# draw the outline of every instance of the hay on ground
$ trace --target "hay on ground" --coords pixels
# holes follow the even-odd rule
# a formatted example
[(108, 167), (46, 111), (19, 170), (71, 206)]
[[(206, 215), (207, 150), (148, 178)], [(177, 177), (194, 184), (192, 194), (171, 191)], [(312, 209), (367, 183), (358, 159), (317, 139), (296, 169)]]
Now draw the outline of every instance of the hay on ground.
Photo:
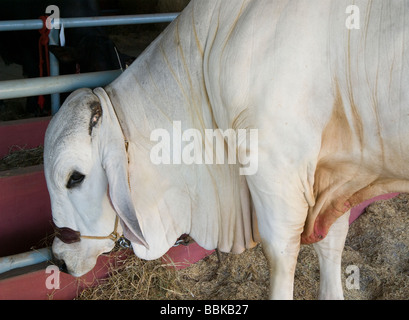
[[(97, 287), (88, 289), (82, 292), (78, 299), (120, 299), (127, 300), (142, 299), (209, 300), (264, 299), (268, 298), (269, 279), (267, 262), (263, 254), (261, 245), (239, 255), (221, 254), (222, 260), (220, 264), (216, 254), (212, 254), (201, 261), (183, 270), (178, 270), (163, 264), (161, 260), (143, 261), (134, 256), (129, 257), (123, 266), (112, 272), (112, 276)], [(357, 300), (378, 299), (407, 299), (409, 295), (409, 219), (409, 195), (403, 194), (394, 199), (382, 201), (372, 204), (362, 216), (351, 226), (343, 255), (342, 270), (345, 298)], [(309, 300), (317, 298), (319, 286), (319, 268), (316, 254), (311, 246), (302, 246), (299, 254), (295, 278), (294, 298), (300, 300)], [(349, 275), (346, 271), (349, 265), (357, 266), (360, 273), (359, 289), (348, 289), (345, 284)]]

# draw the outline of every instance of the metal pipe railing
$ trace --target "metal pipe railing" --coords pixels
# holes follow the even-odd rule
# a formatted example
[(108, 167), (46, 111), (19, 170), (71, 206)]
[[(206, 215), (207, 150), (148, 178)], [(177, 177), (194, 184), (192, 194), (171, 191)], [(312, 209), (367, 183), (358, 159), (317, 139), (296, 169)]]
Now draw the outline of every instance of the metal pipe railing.
[[(77, 87), (72, 83), (72, 79), (81, 79), (79, 83), (83, 86), (92, 87), (93, 85), (100, 86), (106, 85), (106, 79), (111, 79), (112, 73), (105, 76), (99, 74), (97, 79), (92, 82), (92, 75), (83, 77), (66, 77), (60, 78), (52, 77), (52, 80), (29, 79), (0, 82), (0, 99), (7, 99), (23, 97), (35, 95), (48, 94), (52, 90), (51, 103), (51, 110), (53, 115), (58, 111), (60, 104), (59, 93), (64, 92), (73, 91), (65, 89)], [(173, 21), (180, 13), (158, 13), (160, 14), (128, 15), (101, 17), (65, 18), (60, 18), (58, 22), (66, 28), (91, 27), (136, 24), (165, 23)], [(18, 20), (0, 21), (0, 31), (37, 30), (43, 28), (43, 21), (39, 19), (31, 20)], [(50, 52), (50, 70), (51, 76), (57, 76), (59, 72), (58, 60)], [(58, 44), (58, 29), (52, 29), (50, 33), (50, 44)], [(25, 86), (28, 86), (27, 94), (22, 96)], [(60, 88), (67, 91), (54, 91)], [(66, 85), (61, 84), (65, 81), (69, 81)], [(41, 87), (51, 85), (51, 88), (45, 87)], [(119, 71), (114, 71), (120, 75)]]
[(47, 247), (41, 249), (24, 253), (17, 254), (12, 256), (0, 257), (0, 274), (18, 268), (20, 268), (52, 260), (52, 252), (51, 247)]
[[(103, 17), (91, 17), (69, 18), (60, 18), (60, 24), (64, 25), (64, 28), (90, 27), (119, 25), (140, 24), (165, 23), (173, 21), (180, 13), (160, 13), (158, 14), (130, 15), (126, 15)], [(8, 31), (31, 30), (38, 30), (43, 27), (43, 23), (41, 19), (34, 19), (30, 20), (16, 20), (0, 21), (0, 31)]]
[[(49, 55), (50, 72), (50, 76), (58, 76), (59, 74), (59, 62), (56, 56), (50, 52)], [(60, 107), (60, 92), (56, 93), (51, 94), (51, 114), (53, 115), (57, 113)], [(58, 29), (52, 29), (50, 33), (49, 34), (49, 45), (59, 45), (59, 34)]]
[(66, 92), (70, 92), (83, 87), (96, 88), (94, 87), (104, 86), (110, 83), (118, 77), (123, 72), (120, 70), (115, 70), (111, 71), (107, 71), (79, 74), (37, 78), (29, 78), (16, 80), (0, 81), (0, 99), (8, 99), (25, 97), (52, 94)]

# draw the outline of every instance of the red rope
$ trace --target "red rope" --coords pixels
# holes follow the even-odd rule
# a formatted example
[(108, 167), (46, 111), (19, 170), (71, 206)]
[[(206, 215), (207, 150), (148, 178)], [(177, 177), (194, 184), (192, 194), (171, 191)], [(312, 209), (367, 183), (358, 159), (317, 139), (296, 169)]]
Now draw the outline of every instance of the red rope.
[[(46, 16), (41, 16), (40, 18), (43, 22), (43, 27), (39, 30), (40, 34), (39, 43), (39, 76), (43, 78), (43, 74), (44, 56), (45, 56), (47, 72), (48, 76), (50, 76), (49, 52), (48, 49), (49, 35), (50, 31), (46, 26), (46, 21), (48, 17)], [(40, 95), (38, 99), (38, 103), (41, 109), (42, 110), (43, 110), (45, 101), (44, 96)]]

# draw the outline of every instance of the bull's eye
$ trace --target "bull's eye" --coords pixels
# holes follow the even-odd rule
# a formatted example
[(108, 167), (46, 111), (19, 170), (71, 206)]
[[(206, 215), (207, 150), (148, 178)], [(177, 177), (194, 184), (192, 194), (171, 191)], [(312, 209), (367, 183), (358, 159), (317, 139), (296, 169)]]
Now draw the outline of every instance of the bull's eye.
[(81, 184), (83, 181), (85, 177), (86, 176), (76, 171), (74, 171), (71, 175), (66, 186), (68, 189), (73, 188)]

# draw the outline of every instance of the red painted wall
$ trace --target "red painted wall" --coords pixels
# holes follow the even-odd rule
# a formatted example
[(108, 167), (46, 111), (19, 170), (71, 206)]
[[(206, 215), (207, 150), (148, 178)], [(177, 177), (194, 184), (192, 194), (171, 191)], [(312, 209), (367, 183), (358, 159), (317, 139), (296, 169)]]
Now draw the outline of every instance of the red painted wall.
[(10, 147), (15, 146), (23, 147), (26, 149), (35, 148), (41, 145), (44, 145), (44, 140), (45, 132), (51, 118), (50, 116), (45, 118), (37, 118), (21, 120), (0, 122), (0, 158), (2, 158), (9, 153)]
[(32, 246), (36, 245), (48, 235), (53, 232), (51, 224), (51, 207), (42, 166), (38, 166), (8, 171), (0, 172), (0, 256), (6, 256), (28, 251)]

